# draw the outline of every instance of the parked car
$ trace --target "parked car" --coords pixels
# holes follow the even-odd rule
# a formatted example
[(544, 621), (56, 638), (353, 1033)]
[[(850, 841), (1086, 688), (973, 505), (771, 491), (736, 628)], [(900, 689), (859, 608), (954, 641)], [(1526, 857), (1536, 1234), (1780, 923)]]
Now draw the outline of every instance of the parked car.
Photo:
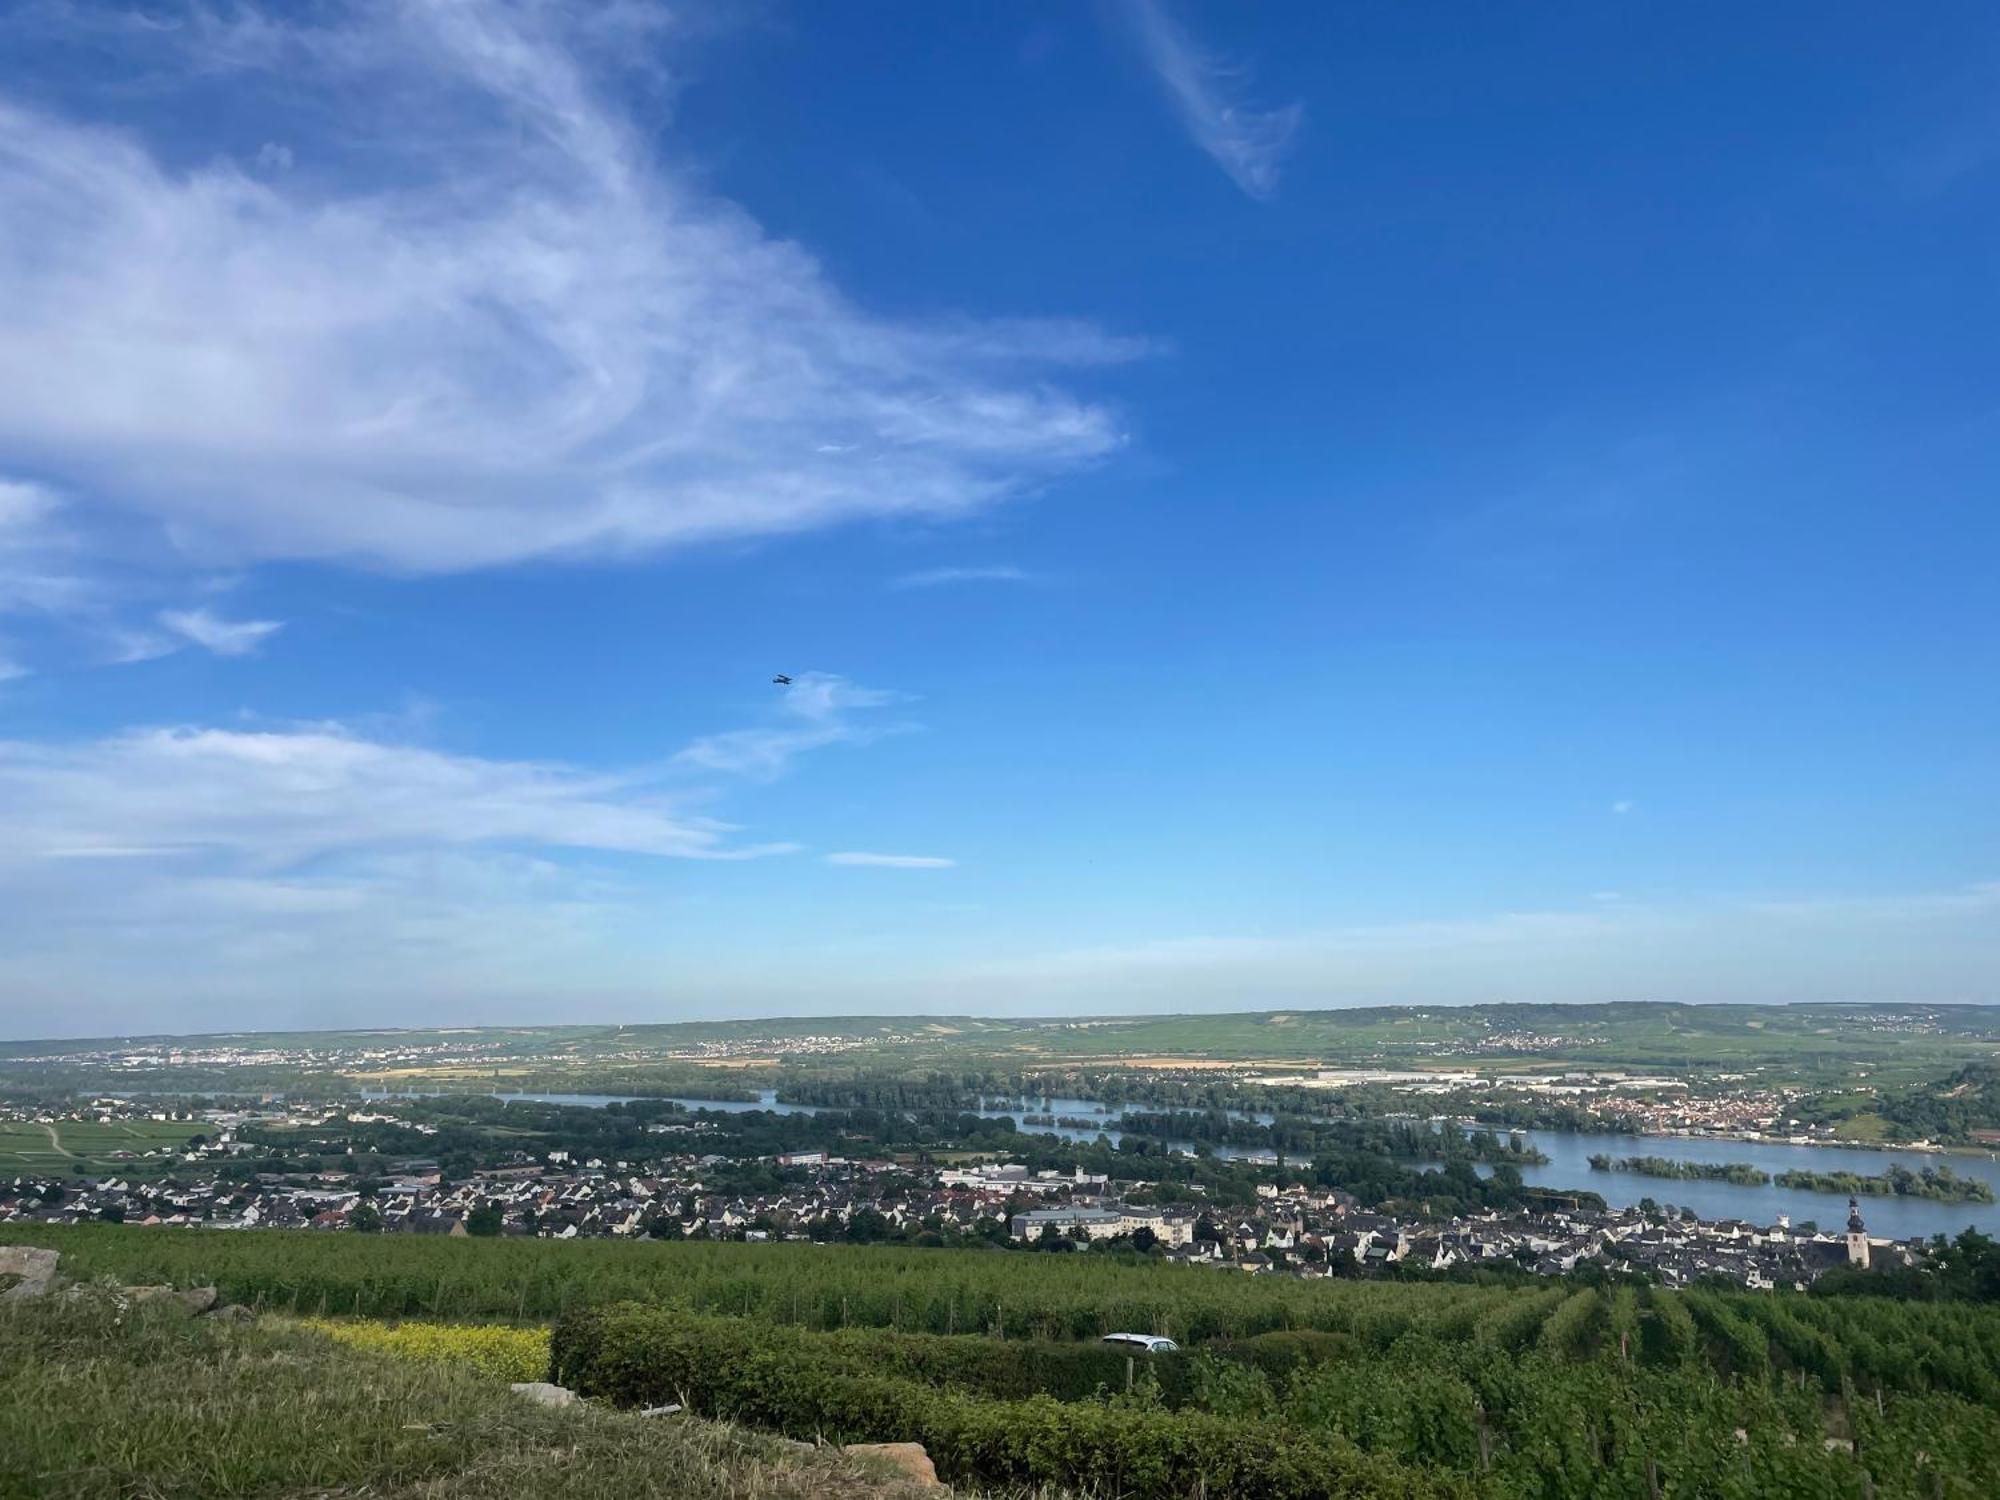
[(1107, 1335), (1100, 1341), (1106, 1344), (1127, 1348), (1137, 1352), (1157, 1354), (1179, 1352), (1179, 1346), (1174, 1340), (1160, 1336), (1121, 1332)]

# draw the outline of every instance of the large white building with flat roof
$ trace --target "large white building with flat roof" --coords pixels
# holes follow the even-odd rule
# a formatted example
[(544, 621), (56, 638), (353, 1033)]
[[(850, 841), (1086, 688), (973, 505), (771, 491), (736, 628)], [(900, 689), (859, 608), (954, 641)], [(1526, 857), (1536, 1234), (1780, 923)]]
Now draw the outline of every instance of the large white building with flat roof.
[(1118, 1205), (1109, 1207), (1066, 1207), (1032, 1210), (1014, 1216), (1010, 1222), (1010, 1234), (1017, 1240), (1037, 1239), (1050, 1227), (1065, 1236), (1080, 1230), (1086, 1239), (1097, 1240), (1132, 1234), (1142, 1227), (1151, 1230), (1161, 1244), (1177, 1247), (1192, 1242), (1193, 1219), (1179, 1215), (1171, 1215), (1152, 1208), (1130, 1208)]

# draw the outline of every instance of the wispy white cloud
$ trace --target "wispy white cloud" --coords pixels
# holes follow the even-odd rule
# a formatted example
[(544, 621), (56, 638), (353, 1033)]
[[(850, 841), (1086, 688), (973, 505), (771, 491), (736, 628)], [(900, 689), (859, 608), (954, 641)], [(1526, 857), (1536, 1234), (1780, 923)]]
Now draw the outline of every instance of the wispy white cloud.
[(71, 537), (66, 536), (60, 522), (61, 500), (47, 485), (0, 476), (0, 613), (66, 615), (88, 611), (97, 601), (96, 590), (78, 568)]
[(186, 643), (184, 639), (160, 634), (153, 631), (114, 624), (103, 628), (99, 638), (101, 663), (111, 665), (129, 665), (157, 659), (178, 652)]
[(1169, 352), (1173, 345), (1161, 339), (1112, 333), (1087, 322), (1073, 319), (1017, 318), (980, 320), (958, 319), (943, 322), (926, 333), (931, 346), (940, 353), (1002, 364), (1092, 366), (1122, 364)]
[(823, 856), (824, 862), (832, 865), (905, 869), (944, 869), (956, 867), (956, 860), (943, 857), (848, 851), (832, 853)]
[(746, 852), (728, 843), (729, 826), (685, 813), (668, 799), (625, 776), (596, 774), (559, 766), (491, 760), (366, 738), (337, 724), (253, 731), (199, 727), (142, 729), (75, 746), (0, 742), (0, 818), (11, 830), (3, 859), (13, 865), (46, 857), (183, 855), (219, 862), (232, 872), (274, 871), (360, 850), (512, 844), (703, 859)]
[(601, 58), (671, 60), (679, 43), (671, 15), (644, 7), (472, 0), (451, 6), (339, 6), (308, 22), (289, 9), (189, 10), (118, 27), (62, 7), (43, 24), (92, 26), (108, 80), (143, 81), (150, 99), (262, 88), (284, 142), (247, 165), (95, 122), (80, 98), (67, 114), (0, 98), (0, 448), (72, 494), (79, 528), (145, 522), (162, 549), (209, 564), (316, 557), (418, 572), (654, 549), (711, 538), (784, 534), (863, 517), (958, 515), (1113, 452), (1122, 433), (1107, 407), (1051, 388), (1035, 370), (1129, 359), (1144, 348), (1073, 321), (903, 323), (873, 316), (838, 293), (804, 249), (779, 240), (652, 148), (662, 120), (636, 121), (597, 70)]
[(218, 655), (237, 656), (251, 654), (271, 635), (283, 628), (283, 622), (262, 620), (233, 621), (225, 620), (206, 608), (162, 611), (159, 616), (160, 623), (170, 630)]
[(831, 674), (809, 672), (787, 691), (781, 726), (706, 737), (659, 765), (609, 772), (453, 754), (334, 723), (245, 730), (201, 726), (144, 728), (78, 744), (0, 741), (0, 823), (10, 830), (0, 863), (18, 865), (52, 857), (127, 858), (184, 855), (221, 859), (235, 872), (282, 870), (357, 851), (503, 844), (689, 859), (732, 859), (793, 850), (792, 843), (739, 845), (730, 839), (735, 827), (689, 810), (719, 792), (727, 775), (765, 781), (784, 772), (800, 754), (823, 745), (861, 741), (876, 731), (856, 715), (899, 699)]
[[(69, 993), (96, 995), (64, 1025), (127, 1024), (148, 1001), (229, 995), (260, 1008), (278, 991), (327, 1003), (369, 994), (471, 995), (468, 1005), (529, 983), (540, 1000), (608, 974), (631, 995), (642, 985), (629, 946), (655, 944), (697, 879), (682, 862), (746, 861), (801, 852), (797, 842), (752, 834), (717, 814), (734, 787), (779, 777), (817, 746), (858, 743), (901, 724), (874, 724), (902, 695), (860, 686), (831, 673), (805, 672), (777, 698), (764, 725), (698, 740), (683, 753), (612, 769), (455, 753), (425, 742), (427, 716), (419, 710), (363, 721), (252, 726), (152, 726), (85, 740), (0, 740), (0, 1037), (48, 1029), (24, 1010)], [(835, 862), (940, 867), (931, 857), (845, 852)]]
[(1621, 816), (1626, 815), (1635, 810), (1636, 804), (1632, 799), (1619, 799), (1612, 802), (1609, 809), (1612, 814)]
[(0, 478), (0, 538), (12, 538), (47, 519), (57, 507), (57, 500), (44, 486), (26, 481)]
[(35, 616), (63, 627), (57, 634), (82, 638), (85, 658), (94, 664), (129, 664), (167, 656), (194, 642), (220, 655), (247, 655), (283, 625), (278, 621), (230, 621), (206, 606), (163, 609), (149, 616), (145, 607), (165, 592), (183, 596), (190, 586), (218, 594), (236, 582), (223, 574), (190, 576), (124, 568), (92, 552), (73, 500), (44, 484), (0, 477), (0, 615)]
[(699, 738), (673, 757), (675, 766), (769, 780), (784, 773), (799, 754), (835, 744), (857, 744), (910, 728), (906, 723), (857, 720), (855, 712), (903, 702), (902, 694), (861, 687), (837, 675), (820, 672), (801, 672), (780, 693), (781, 722)]
[(1025, 583), (1039, 581), (1038, 576), (1014, 565), (979, 565), (975, 566), (946, 566), (915, 571), (901, 575), (892, 581), (892, 587), (900, 589), (926, 588), (966, 582), (1008, 582)]
[(1256, 109), (1244, 98), (1247, 71), (1202, 48), (1169, 10), (1165, 0), (1113, 0), (1113, 12), (1155, 75), (1173, 109), (1192, 138), (1248, 196), (1262, 201), (1276, 194), (1282, 162), (1304, 117), (1303, 103), (1295, 102), (1273, 109)]

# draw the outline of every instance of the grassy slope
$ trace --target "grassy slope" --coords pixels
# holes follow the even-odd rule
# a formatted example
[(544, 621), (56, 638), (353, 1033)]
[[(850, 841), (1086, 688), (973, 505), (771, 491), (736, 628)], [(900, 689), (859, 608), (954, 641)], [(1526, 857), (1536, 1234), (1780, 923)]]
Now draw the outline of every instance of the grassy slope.
[(906, 1490), (871, 1467), (828, 1451), (801, 1454), (716, 1424), (646, 1419), (595, 1410), (548, 1410), (516, 1398), (502, 1383), (466, 1370), (398, 1361), (347, 1348), (301, 1327), (269, 1323), (235, 1327), (165, 1308), (124, 1309), (101, 1297), (74, 1303), (0, 1307), (0, 1496), (57, 1499), (359, 1494), (405, 1500), (514, 1495), (576, 1500), (670, 1496), (701, 1500), (804, 1500), (808, 1497), (891, 1497)]

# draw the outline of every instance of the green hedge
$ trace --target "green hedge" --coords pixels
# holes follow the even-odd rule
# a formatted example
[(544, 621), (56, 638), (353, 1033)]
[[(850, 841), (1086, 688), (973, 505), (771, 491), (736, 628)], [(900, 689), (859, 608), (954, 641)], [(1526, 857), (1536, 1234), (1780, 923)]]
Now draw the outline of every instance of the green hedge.
[[(1113, 1351), (1032, 1349), (1015, 1362), (1018, 1346), (991, 1340), (819, 1334), (725, 1318), (694, 1317), (653, 1306), (629, 1305), (575, 1313), (558, 1323), (552, 1347), (552, 1377), (583, 1394), (624, 1405), (681, 1401), (704, 1415), (829, 1441), (915, 1441), (923, 1443), (945, 1478), (989, 1485), (1050, 1484), (1145, 1500), (1209, 1493), (1251, 1500), (1304, 1500), (1324, 1496), (1364, 1496), (1386, 1500), (1444, 1500), (1473, 1494), (1470, 1482), (1451, 1475), (1428, 1476), (1332, 1435), (1307, 1435), (1268, 1423), (1117, 1401), (1060, 1400), (1049, 1394), (1012, 1396), (1038, 1378), (1075, 1386), (1111, 1356), (1121, 1388), (1125, 1359)], [(1172, 1369), (1180, 1362), (1154, 1360), (1147, 1368)]]
[[(1129, 1377), (1150, 1378), (1160, 1404), (1177, 1409), (1195, 1393), (1194, 1364), (1189, 1354), (1138, 1354), (1100, 1343), (999, 1340), (977, 1335), (943, 1336), (856, 1329), (814, 1335), (799, 1329), (757, 1327), (755, 1336), (767, 1347), (810, 1352), (814, 1361), (847, 1374), (896, 1377), (983, 1397), (1016, 1400), (1042, 1395), (1073, 1402), (1125, 1392)], [(617, 1318), (655, 1341), (650, 1359), (599, 1370), (597, 1379), (614, 1381), (603, 1391), (623, 1404), (646, 1405), (674, 1399), (669, 1390), (691, 1378), (692, 1365), (720, 1343), (737, 1344), (746, 1336), (743, 1319), (701, 1318), (657, 1303), (618, 1308)], [(1209, 1354), (1259, 1369), (1280, 1387), (1299, 1368), (1349, 1360), (1358, 1352), (1355, 1341), (1344, 1335), (1302, 1331), (1271, 1333), (1232, 1343), (1205, 1346)], [(581, 1350), (601, 1321), (585, 1311), (568, 1317), (558, 1327), (555, 1360), (561, 1366), (565, 1349)]]
[(843, 1375), (892, 1377), (984, 1397), (1016, 1400), (1044, 1394), (1066, 1402), (1123, 1392), (1129, 1369), (1152, 1372), (1165, 1403), (1178, 1406), (1189, 1390), (1189, 1359), (1182, 1355), (1133, 1355), (1100, 1343), (1059, 1343), (853, 1329), (822, 1334), (722, 1317), (704, 1317), (656, 1304), (634, 1304), (575, 1313), (557, 1324), (551, 1361), (564, 1384), (570, 1367), (589, 1368), (601, 1394), (625, 1405), (645, 1405), (675, 1399), (673, 1392), (694, 1383), (717, 1352), (743, 1347), (746, 1341)]

